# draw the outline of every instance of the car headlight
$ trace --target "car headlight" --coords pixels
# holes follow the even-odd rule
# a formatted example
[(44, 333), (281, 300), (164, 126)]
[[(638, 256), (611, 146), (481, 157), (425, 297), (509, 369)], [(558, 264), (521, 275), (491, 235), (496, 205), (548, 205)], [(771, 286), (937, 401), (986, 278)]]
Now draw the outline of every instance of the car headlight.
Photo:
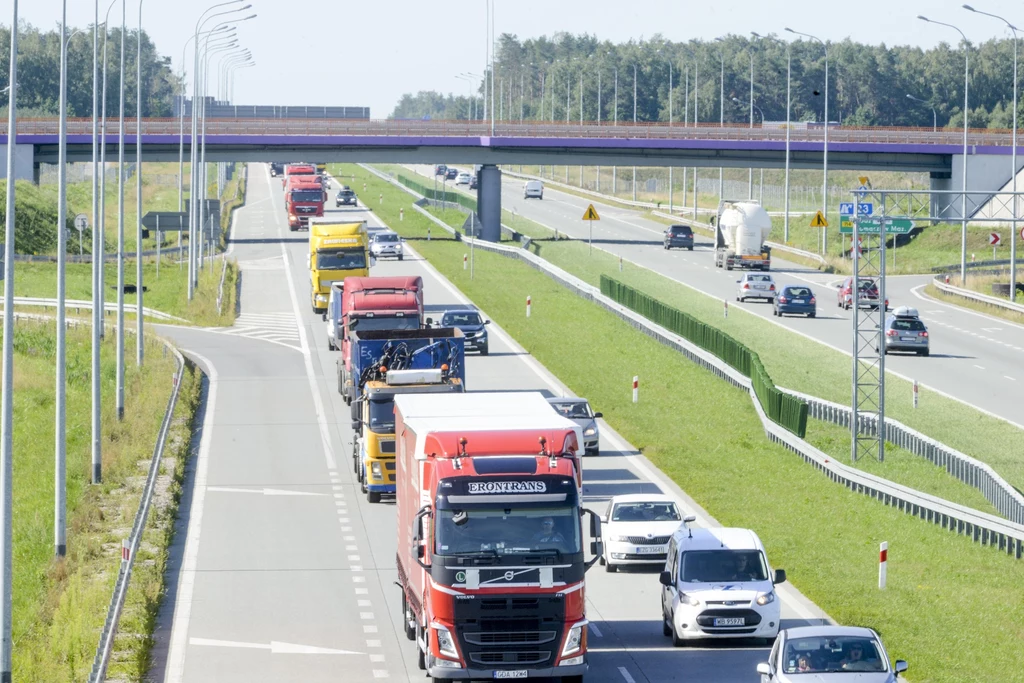
[(700, 601), (695, 597), (686, 593), (679, 592), (679, 601), (684, 604), (696, 607), (700, 605)]
[(454, 640), (447, 628), (437, 625), (433, 625), (436, 635), (438, 643), (439, 653), (454, 660), (459, 658), (455, 647)]
[(758, 595), (756, 600), (756, 604), (762, 606), (769, 604), (775, 601), (775, 595), (773, 591), (769, 591), (769, 592)]
[(592, 427), (589, 427), (583, 431), (584, 436), (591, 436), (595, 435), (597, 431), (596, 427), (590, 426)]
[(380, 462), (371, 462), (371, 473), (374, 478), (382, 478), (382, 470)]
[(396, 251), (401, 251), (403, 247), (402, 246), (401, 244), (396, 244), (394, 247)]
[(586, 628), (587, 622), (579, 622), (570, 629), (566, 638), (561, 654), (562, 658), (571, 655), (581, 650), (583, 637), (583, 630)]

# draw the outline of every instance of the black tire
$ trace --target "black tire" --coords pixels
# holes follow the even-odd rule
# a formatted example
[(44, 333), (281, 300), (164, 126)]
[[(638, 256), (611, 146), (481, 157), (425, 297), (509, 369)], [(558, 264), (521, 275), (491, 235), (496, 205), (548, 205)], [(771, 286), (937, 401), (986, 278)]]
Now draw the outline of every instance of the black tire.
[(664, 250), (668, 250), (671, 248), (667, 245), (668, 244), (664, 245)]
[(404, 588), (402, 590), (402, 608), (405, 634), (407, 639), (411, 641), (414, 641), (416, 637), (416, 630), (415, 623), (410, 623), (414, 621), (414, 616), (409, 608), (406, 594)]
[(489, 347), (485, 346), (481, 348), (480, 353), (481, 355), (486, 356), (489, 354)]
[(609, 562), (605, 562), (605, 569), (607, 573), (616, 573), (618, 568), (617, 567), (617, 566)]
[(426, 653), (420, 646), (420, 642), (424, 636), (418, 623), (415, 628), (415, 639), (417, 643), (418, 656), (417, 659), (417, 665), (420, 670), (426, 670)]
[(816, 316), (816, 314), (814, 313), (809, 313), (808, 316), (808, 318), (815, 318)]
[(694, 247), (689, 245), (688, 250), (692, 252), (694, 249)]
[(572, 676), (564, 676), (560, 678), (561, 683), (583, 683), (583, 675), (576, 675)]
[(340, 370), (337, 372), (338, 384), (338, 393), (343, 396), (343, 400), (345, 397), (344, 385), (341, 371)]
[(925, 349), (925, 350), (919, 352), (919, 355), (924, 356), (926, 357), (930, 355), (930, 351), (929, 349)]
[(777, 309), (773, 306), (772, 315), (774, 316), (778, 316), (780, 315)]
[(353, 472), (357, 477), (359, 476), (361, 467), (360, 458), (358, 447), (358, 442), (354, 440), (353, 443), (352, 456), (353, 468)]
[(680, 647), (685, 647), (686, 641), (680, 638), (679, 637), (673, 625), (673, 627), (670, 634), (672, 642), (673, 647), (679, 648)]
[(599, 558), (599, 565), (601, 566), (605, 566), (606, 564), (605, 558), (602, 554)]
[(663, 636), (670, 637), (673, 633), (673, 629), (668, 618), (663, 614), (663, 620), (662, 618), (663, 626)]
[(337, 350), (334, 344), (328, 338), (327, 346), (328, 350), (331, 351)]
[(399, 261), (403, 261), (403, 255), (399, 255), (398, 258)]
[(377, 504), (381, 502), (381, 498), (382, 494), (379, 492), (367, 491), (367, 499), (369, 503), (373, 504)]

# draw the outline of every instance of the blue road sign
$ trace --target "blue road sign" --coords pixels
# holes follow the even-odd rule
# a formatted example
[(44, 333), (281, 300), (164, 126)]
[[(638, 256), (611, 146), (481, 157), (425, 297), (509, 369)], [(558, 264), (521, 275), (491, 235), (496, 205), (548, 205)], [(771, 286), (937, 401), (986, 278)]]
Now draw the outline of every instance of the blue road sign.
[(839, 203), (839, 211), (840, 215), (853, 215), (854, 211), (854, 204), (851, 202), (847, 203)]
[(872, 215), (873, 211), (873, 203), (858, 203), (857, 208), (858, 215), (863, 216), (868, 216)]

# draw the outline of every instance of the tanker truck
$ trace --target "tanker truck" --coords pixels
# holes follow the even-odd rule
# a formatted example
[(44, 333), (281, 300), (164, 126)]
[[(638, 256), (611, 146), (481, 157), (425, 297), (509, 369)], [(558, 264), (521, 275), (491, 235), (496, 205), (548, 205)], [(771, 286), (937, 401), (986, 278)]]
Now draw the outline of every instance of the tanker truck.
[(767, 212), (756, 201), (722, 201), (716, 217), (711, 217), (715, 228), (715, 265), (730, 270), (736, 268), (769, 271), (771, 262), (771, 249), (764, 243), (772, 228), (771, 220)]

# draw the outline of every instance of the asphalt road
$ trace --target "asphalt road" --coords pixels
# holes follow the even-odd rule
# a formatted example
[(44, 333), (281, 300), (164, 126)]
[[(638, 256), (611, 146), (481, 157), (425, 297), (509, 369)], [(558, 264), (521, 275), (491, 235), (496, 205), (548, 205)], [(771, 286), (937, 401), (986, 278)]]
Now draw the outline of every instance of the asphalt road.
[[(396, 524), (393, 504), (370, 505), (359, 492), (349, 462), (351, 436), (347, 408), (336, 391), (335, 352), (327, 351), (324, 323), (309, 310), (306, 262), (307, 234), (287, 232), (279, 183), (270, 181), (266, 166), (251, 165), (248, 204), (239, 212), (232, 247), (242, 271), (241, 317), (233, 328), (208, 330), (164, 327), (159, 330), (174, 340), (210, 374), (197, 452), (186, 483), (179, 531), (172, 549), (169, 592), (159, 618), (153, 680), (181, 683), (373, 681), (377, 680), (422, 681), (413, 646), (402, 634), (395, 572)], [(673, 681), (756, 681), (755, 664), (766, 659), (767, 650), (757, 642), (698, 644), (675, 650), (660, 632), (659, 586), (656, 571), (607, 573), (597, 564), (587, 575), (588, 617), (591, 621), (589, 682), (630, 683)], [(699, 507), (603, 424), (601, 457), (585, 460), (584, 483), (588, 506), (603, 509), (603, 500), (616, 493), (664, 491), (705, 524), (713, 523)], [(568, 393), (563, 385), (493, 323), (489, 357), (471, 356), (466, 365), (470, 390), (540, 390), (550, 395)], [(435, 312), (466, 300), (415, 254), (402, 262), (378, 263), (372, 273), (423, 275), (428, 309)], [(779, 587), (785, 626), (818, 621), (823, 614), (788, 584)], [(376, 223), (375, 215), (360, 209), (342, 213)]]
[[(730, 306), (739, 306), (781, 326), (848, 354), (852, 348), (852, 312), (838, 308), (838, 287), (844, 277), (822, 273), (773, 255), (772, 273), (778, 285), (810, 284), (818, 299), (818, 315), (814, 320), (800, 317), (775, 318), (767, 301), (735, 302), (736, 282), (741, 272), (714, 268), (712, 240), (697, 234), (694, 252), (677, 250), (665, 251), (661, 243), (665, 225), (646, 219), (638, 212), (559, 191), (552, 185), (545, 185), (544, 200), (524, 200), (522, 190), (523, 180), (508, 176), (503, 180), (502, 207), (579, 239), (588, 239), (589, 227), (581, 218), (589, 203), (594, 203), (602, 219), (593, 224), (594, 245), (720, 299), (727, 299)], [(887, 370), (1024, 427), (1024, 403), (1019, 399), (1024, 386), (1024, 326), (931, 299), (922, 294), (930, 276), (895, 276), (887, 278), (887, 294), (891, 307), (906, 305), (916, 307), (930, 331), (931, 356), (925, 357), (894, 353), (886, 357)], [(431, 177), (432, 166), (410, 166), (425, 177)]]

